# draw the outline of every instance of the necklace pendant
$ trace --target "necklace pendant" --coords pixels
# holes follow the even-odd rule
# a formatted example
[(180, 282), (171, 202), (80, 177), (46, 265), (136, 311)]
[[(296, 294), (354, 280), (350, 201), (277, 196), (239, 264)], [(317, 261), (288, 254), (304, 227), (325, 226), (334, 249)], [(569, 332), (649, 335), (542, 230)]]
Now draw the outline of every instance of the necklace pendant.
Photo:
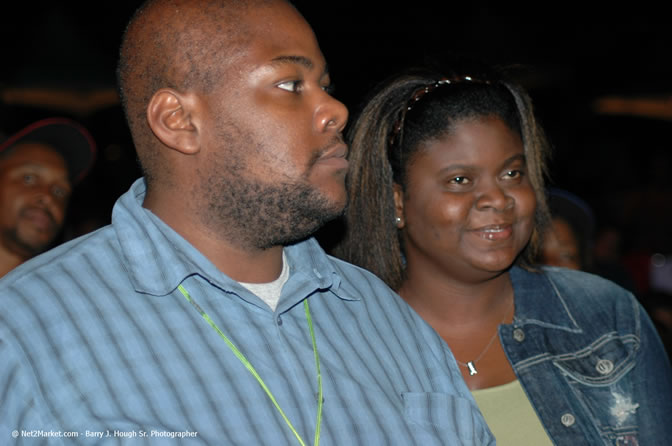
[(470, 361), (466, 364), (469, 371), (470, 376), (476, 375), (478, 372), (473, 361)]

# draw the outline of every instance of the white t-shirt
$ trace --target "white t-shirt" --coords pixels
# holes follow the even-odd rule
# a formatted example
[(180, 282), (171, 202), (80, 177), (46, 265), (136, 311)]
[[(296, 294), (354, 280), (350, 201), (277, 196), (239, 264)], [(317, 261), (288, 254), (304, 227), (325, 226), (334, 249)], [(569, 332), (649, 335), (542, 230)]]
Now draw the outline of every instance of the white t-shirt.
[(259, 297), (274, 311), (275, 311), (283, 287), (289, 277), (289, 269), (284, 250), (282, 258), (283, 264), (282, 270), (279, 277), (273, 281), (268, 283), (240, 283), (243, 286)]

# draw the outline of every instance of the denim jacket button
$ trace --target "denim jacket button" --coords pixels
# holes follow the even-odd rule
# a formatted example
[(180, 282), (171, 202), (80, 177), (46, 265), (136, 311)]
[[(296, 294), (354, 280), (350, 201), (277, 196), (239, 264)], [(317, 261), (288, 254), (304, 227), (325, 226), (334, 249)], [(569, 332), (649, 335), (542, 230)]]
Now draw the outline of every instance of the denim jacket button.
[(513, 338), (518, 342), (522, 342), (525, 338), (525, 334), (523, 330), (519, 328), (518, 328), (513, 331)]
[(572, 414), (568, 413), (567, 413), (563, 415), (562, 414), (561, 420), (562, 424), (566, 427), (568, 427), (572, 426), (575, 422), (575, 418)]
[(596, 365), (596, 369), (600, 374), (605, 375), (609, 374), (613, 369), (614, 367), (613, 362), (609, 360), (603, 359), (602, 359), (598, 361)]

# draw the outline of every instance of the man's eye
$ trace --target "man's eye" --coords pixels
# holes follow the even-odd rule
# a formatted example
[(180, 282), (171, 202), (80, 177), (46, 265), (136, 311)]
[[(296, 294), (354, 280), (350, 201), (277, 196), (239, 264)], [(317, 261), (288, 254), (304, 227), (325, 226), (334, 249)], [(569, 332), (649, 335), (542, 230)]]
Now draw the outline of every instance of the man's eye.
[(68, 190), (64, 188), (60, 187), (53, 187), (52, 190), (52, 194), (56, 197), (63, 199), (66, 198), (69, 194)]
[(36, 178), (35, 175), (31, 174), (24, 174), (23, 179), (24, 184), (33, 184), (36, 182)]
[(282, 89), (293, 93), (297, 93), (300, 89), (301, 85), (302, 82), (298, 80), (293, 80), (295, 81), (289, 81), (278, 84), (278, 87)]

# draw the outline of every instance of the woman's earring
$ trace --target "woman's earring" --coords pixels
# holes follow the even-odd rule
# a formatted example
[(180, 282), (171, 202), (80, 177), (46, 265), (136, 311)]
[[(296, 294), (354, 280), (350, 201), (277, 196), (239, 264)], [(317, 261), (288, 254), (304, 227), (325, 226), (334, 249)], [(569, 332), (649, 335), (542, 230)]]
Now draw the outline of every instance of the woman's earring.
[(402, 218), (398, 216), (396, 217), (395, 218), (395, 222), (398, 227), (400, 226), (402, 221), (401, 219)]

